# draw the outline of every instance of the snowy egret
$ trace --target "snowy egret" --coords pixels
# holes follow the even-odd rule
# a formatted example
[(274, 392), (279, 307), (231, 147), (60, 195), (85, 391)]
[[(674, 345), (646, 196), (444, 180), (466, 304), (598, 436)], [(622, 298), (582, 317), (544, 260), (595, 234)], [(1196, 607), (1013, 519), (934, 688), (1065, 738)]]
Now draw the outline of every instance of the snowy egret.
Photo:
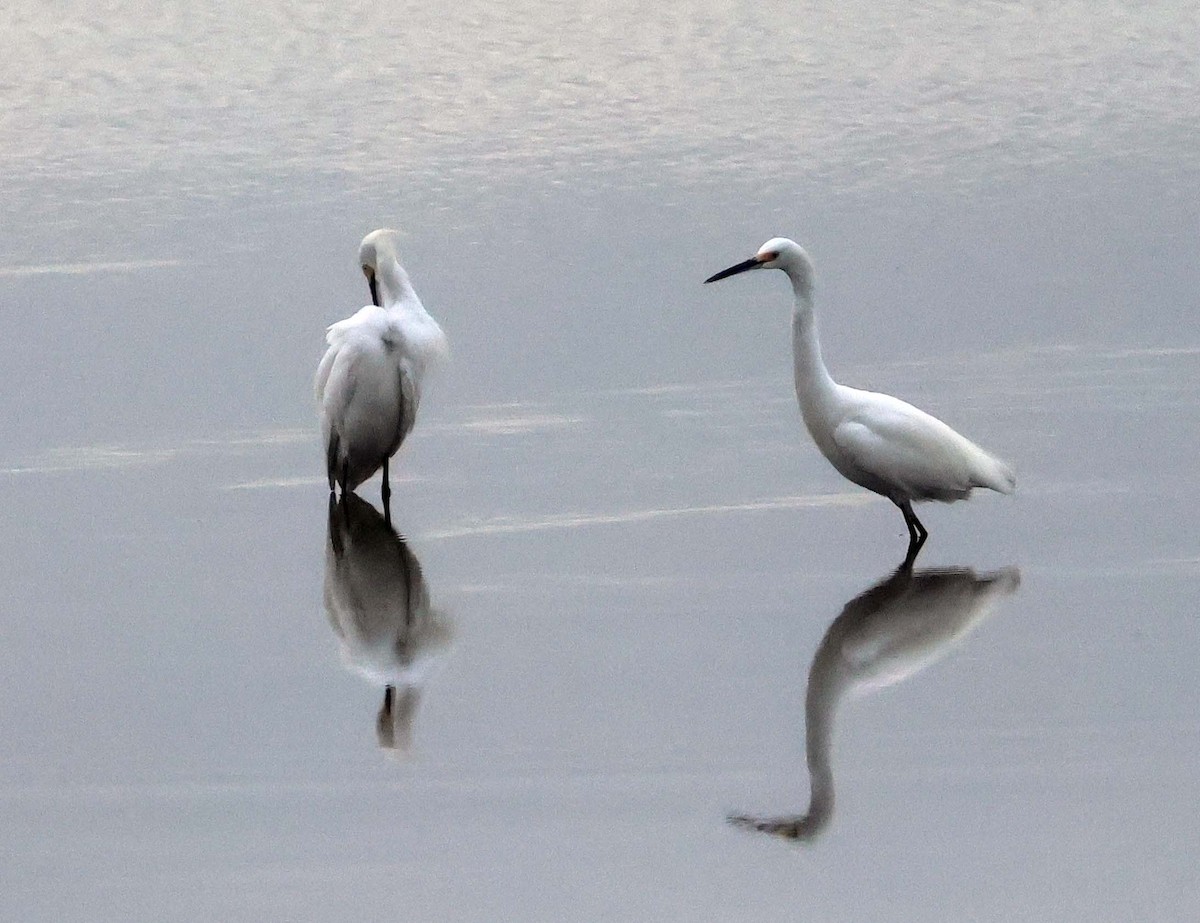
[(409, 751), (412, 723), (423, 688), (442, 667), (452, 647), (453, 631), (449, 617), (432, 605), (419, 562), (402, 537), (372, 505), (352, 493), (343, 495), (340, 501), (330, 496), (325, 567), (324, 602), (329, 621), (340, 642), (342, 660), (346, 667), (385, 689), (377, 717), (376, 730), (380, 748), (400, 754)]
[(326, 329), (328, 347), (315, 377), (315, 391), (320, 415), (330, 490), (340, 484), (343, 493), (354, 489), (382, 467), (382, 495), (386, 510), (390, 499), (388, 463), (414, 425), (424, 376), (432, 361), (445, 354), (447, 346), (443, 331), (423, 306), (397, 256), (398, 232), (383, 228), (366, 235), (359, 248), (359, 262), (368, 282), (373, 303)]
[(1010, 567), (977, 576), (973, 570), (961, 568), (916, 571), (902, 564), (893, 574), (849, 601), (824, 634), (810, 669), (806, 697), (806, 752), (811, 791), (808, 811), (805, 815), (768, 818), (734, 815), (728, 819), (736, 825), (798, 840), (812, 840), (827, 826), (833, 812), (834, 794), (831, 754), (836, 711), (842, 700), (902, 682), (945, 657), (990, 614), (996, 602), (1016, 591), (1021, 580), (1018, 568)]
[(985, 487), (1007, 494), (1015, 489), (1015, 477), (1010, 467), (992, 456), (936, 418), (890, 395), (851, 388), (835, 383), (824, 365), (817, 333), (813, 300), (813, 264), (805, 251), (791, 239), (774, 238), (766, 242), (753, 257), (706, 278), (705, 285), (749, 270), (776, 268), (785, 272), (792, 283), (795, 303), (792, 325), (795, 386), (804, 422), (818, 448), (839, 473), (856, 484), (887, 497), (901, 510), (910, 536), (906, 565), (911, 565), (929, 533), (912, 510), (912, 502), (931, 500), (950, 502), (967, 498), (974, 487)]

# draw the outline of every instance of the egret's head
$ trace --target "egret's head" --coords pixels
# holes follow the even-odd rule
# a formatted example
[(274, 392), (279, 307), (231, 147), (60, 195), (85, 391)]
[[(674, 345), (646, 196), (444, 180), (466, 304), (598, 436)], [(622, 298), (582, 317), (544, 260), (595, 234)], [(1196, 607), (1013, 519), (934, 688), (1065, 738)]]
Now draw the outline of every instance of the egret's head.
[(783, 270), (796, 282), (810, 284), (812, 276), (812, 264), (806, 253), (800, 246), (790, 239), (777, 237), (769, 240), (763, 244), (752, 258), (724, 269), (705, 280), (705, 284), (718, 281), (750, 270), (775, 268)]
[(373, 231), (366, 236), (360, 244), (359, 255), (359, 263), (368, 282), (372, 298), (372, 303), (378, 306), (380, 302), (377, 280), (380, 265), (388, 261), (398, 262), (399, 231), (384, 228)]

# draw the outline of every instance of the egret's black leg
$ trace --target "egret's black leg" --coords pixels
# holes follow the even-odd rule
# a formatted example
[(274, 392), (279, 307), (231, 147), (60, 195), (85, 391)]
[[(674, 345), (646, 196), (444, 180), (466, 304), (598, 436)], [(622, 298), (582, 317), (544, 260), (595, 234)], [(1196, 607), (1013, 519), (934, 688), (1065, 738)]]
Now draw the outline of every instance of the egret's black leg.
[(330, 434), (326, 452), (327, 474), (330, 492), (334, 493), (337, 482), (337, 476), (338, 466), (337, 461), (340, 448), (340, 439), (335, 429)]
[(915, 528), (918, 538), (919, 544), (923, 544), (928, 536), (928, 532), (915, 514), (910, 505), (907, 505), (907, 513), (911, 522), (911, 526)]
[(343, 498), (346, 492), (348, 481), (348, 458), (343, 460), (340, 474), (339, 481)]
[(389, 461), (385, 457), (382, 467), (382, 499), (384, 510), (385, 522), (390, 528), (391, 524), (390, 502), (391, 492), (389, 481)]
[(910, 540), (903, 567), (907, 569), (911, 568), (928, 536), (928, 532), (912, 510), (911, 502), (906, 500), (902, 503), (897, 503), (903, 515), (909, 532)]

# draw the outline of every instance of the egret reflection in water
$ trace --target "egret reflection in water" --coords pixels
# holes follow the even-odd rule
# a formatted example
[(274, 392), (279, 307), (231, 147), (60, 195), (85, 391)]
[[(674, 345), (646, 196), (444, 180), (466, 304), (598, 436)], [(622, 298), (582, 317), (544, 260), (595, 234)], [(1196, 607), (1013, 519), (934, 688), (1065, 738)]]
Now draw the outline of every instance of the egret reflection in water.
[(991, 611), (997, 600), (1016, 591), (1021, 580), (1016, 566), (980, 575), (967, 568), (913, 570), (905, 566), (849, 601), (825, 633), (810, 668), (806, 698), (806, 756), (810, 778), (811, 794), (807, 814), (777, 817), (729, 816), (732, 824), (796, 840), (812, 840), (829, 824), (835, 802), (831, 754), (837, 708), (843, 699), (899, 683), (948, 655)]
[(376, 725), (380, 747), (399, 753), (407, 753), (411, 745), (411, 727), (424, 685), (439, 671), (452, 647), (453, 631), (449, 617), (432, 606), (419, 562), (405, 540), (371, 504), (348, 492), (339, 501), (330, 496), (325, 568), (324, 603), (331, 625), (339, 639), (343, 664), (374, 684), (385, 687)]

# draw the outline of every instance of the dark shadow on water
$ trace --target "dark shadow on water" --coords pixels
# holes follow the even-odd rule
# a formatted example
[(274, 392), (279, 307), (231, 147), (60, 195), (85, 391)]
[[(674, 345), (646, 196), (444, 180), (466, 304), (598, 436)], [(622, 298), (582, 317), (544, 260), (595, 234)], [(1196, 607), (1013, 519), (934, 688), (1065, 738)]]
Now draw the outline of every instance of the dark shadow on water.
[(380, 748), (405, 755), (411, 748), (412, 724), (424, 685), (440, 670), (452, 647), (453, 627), (447, 615), (432, 607), (419, 562), (405, 540), (372, 505), (350, 492), (339, 501), (330, 496), (325, 565), (324, 602), (329, 621), (340, 642), (341, 656), (344, 666), (385, 690), (375, 725)]
[(727, 819), (736, 826), (801, 841), (813, 841), (830, 823), (834, 806), (834, 788), (831, 755), (836, 712), (843, 699), (902, 682), (948, 655), (991, 611), (996, 601), (1015, 592), (1021, 580), (1016, 566), (981, 575), (968, 568), (929, 569), (917, 571), (903, 565), (885, 579), (851, 599), (825, 633), (810, 668), (806, 698), (806, 755), (812, 791), (806, 814), (769, 817), (734, 814)]

